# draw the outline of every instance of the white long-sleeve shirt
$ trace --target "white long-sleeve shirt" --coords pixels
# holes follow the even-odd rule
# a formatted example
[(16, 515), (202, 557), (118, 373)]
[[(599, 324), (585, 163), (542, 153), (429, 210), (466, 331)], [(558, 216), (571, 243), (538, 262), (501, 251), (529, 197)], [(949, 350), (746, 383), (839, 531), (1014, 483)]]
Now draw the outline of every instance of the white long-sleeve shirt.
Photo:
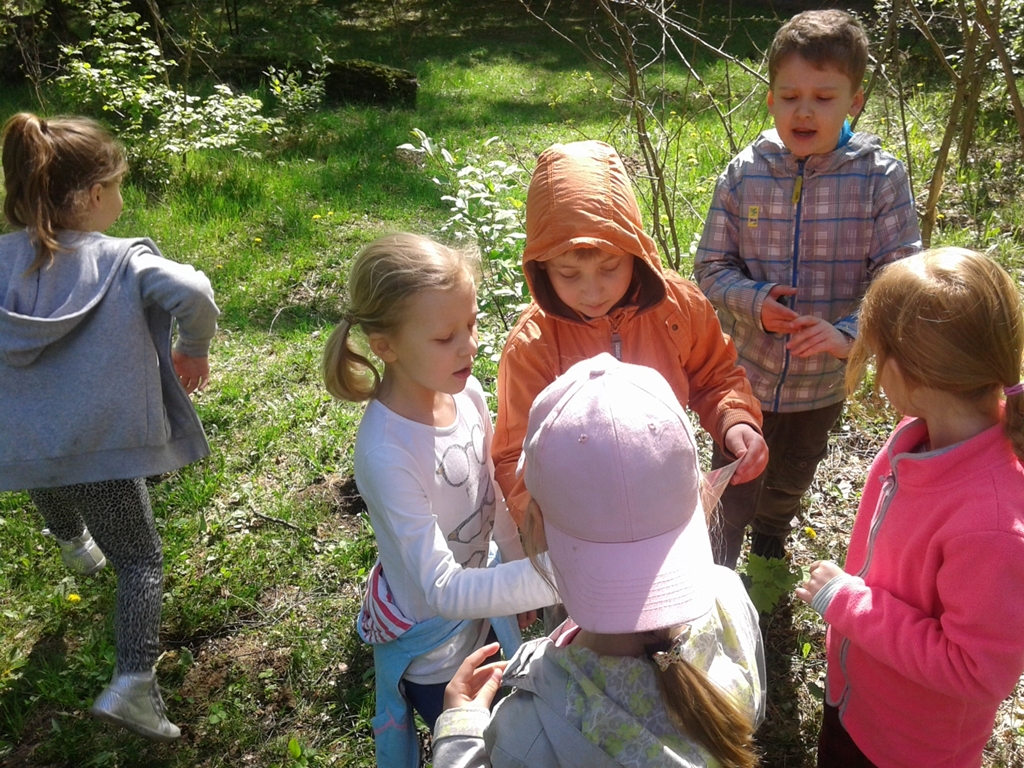
[[(414, 660), (405, 677), (419, 683), (447, 681), (467, 654), (483, 643), (486, 636), (484, 617), (514, 614), (557, 602), (557, 595), (524, 556), (518, 533), (493, 478), (493, 464), (490, 458), (492, 427), (480, 384), (471, 377), (464, 391), (454, 396), (457, 417), (449, 427), (434, 427), (406, 419), (375, 400), (368, 403), (356, 440), (354, 464), (356, 483), (366, 503), (377, 543), (379, 558), (396, 604), (407, 618), (420, 622), (439, 615), (449, 619), (481, 619), (463, 632), (458, 643)], [(493, 536), (504, 562), (495, 568), (486, 568), (488, 545)]]

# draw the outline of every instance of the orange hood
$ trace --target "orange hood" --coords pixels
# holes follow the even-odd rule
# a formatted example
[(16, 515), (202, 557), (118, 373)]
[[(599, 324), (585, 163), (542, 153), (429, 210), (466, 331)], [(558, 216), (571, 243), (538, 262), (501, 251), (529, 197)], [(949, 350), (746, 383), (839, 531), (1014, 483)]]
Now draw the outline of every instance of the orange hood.
[(545, 312), (575, 320), (575, 314), (558, 299), (544, 271), (537, 264), (577, 248), (596, 247), (613, 255), (634, 255), (634, 284), (628, 293), (642, 309), (657, 303), (666, 296), (660, 256), (655, 242), (643, 229), (640, 212), (630, 179), (621, 160), (613, 147), (599, 140), (552, 145), (540, 155), (529, 185), (526, 210), (526, 244), (523, 254), (523, 270), (533, 298)]

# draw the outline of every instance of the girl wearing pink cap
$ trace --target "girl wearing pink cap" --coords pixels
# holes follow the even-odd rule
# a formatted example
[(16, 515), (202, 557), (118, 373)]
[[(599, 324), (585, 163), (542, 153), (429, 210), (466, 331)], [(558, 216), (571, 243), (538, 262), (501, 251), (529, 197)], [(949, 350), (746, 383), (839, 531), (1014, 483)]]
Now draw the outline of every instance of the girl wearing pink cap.
[(980, 766), (1000, 702), (1012, 692), (1024, 669), (1024, 387), (1020, 382), (1024, 335), (1020, 294), (1012, 278), (993, 260), (962, 248), (941, 248), (912, 256), (888, 266), (868, 289), (860, 314), (860, 333), (850, 360), (847, 389), (855, 389), (868, 359), (875, 358), (876, 379), (894, 407), (905, 416), (873, 462), (859, 506), (844, 569), (829, 561), (812, 563), (809, 581), (795, 592), (828, 622), (826, 700), (818, 753), (818, 766), (963, 768)]
[[(570, 618), (550, 636), (524, 644), (511, 661), (477, 668), (494, 649), (486, 646), (468, 658), (446, 690), (445, 705), (434, 731), (434, 768), (462, 766), (573, 766), (601, 768), (623, 765), (696, 766), (755, 766), (752, 732), (764, 715), (764, 662), (757, 615), (736, 573), (713, 562), (701, 494), (701, 477), (691, 425), (666, 380), (654, 369), (619, 362), (606, 353), (578, 363), (542, 391), (530, 411), (521, 472), (531, 497), (523, 529), (526, 546), (550, 555), (550, 571)], [(515, 688), (491, 713), (487, 710), (501, 684)]]

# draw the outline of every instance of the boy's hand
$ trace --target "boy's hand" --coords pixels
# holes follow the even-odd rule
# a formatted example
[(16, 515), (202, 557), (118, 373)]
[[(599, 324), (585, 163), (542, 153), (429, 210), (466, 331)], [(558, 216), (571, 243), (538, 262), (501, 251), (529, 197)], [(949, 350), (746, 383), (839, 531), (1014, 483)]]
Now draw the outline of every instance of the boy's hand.
[(808, 605), (817, 593), (832, 579), (845, 573), (842, 568), (832, 561), (815, 561), (809, 568), (810, 579), (802, 585), (796, 588), (795, 593), (797, 597)]
[(462, 663), (452, 679), (446, 686), (444, 697), (444, 710), (460, 707), (468, 707), (489, 709), (492, 702), (500, 686), (502, 674), (508, 662), (504, 661), (477, 667), (486, 659), (498, 651), (499, 647), (498, 642), (483, 646), (470, 654)]
[(845, 359), (849, 354), (852, 347), (852, 340), (824, 319), (811, 316), (800, 316), (793, 323), (795, 328), (787, 345), (787, 349), (796, 356), (802, 358), (821, 353), (828, 353), (839, 359)]
[(172, 363), (181, 384), (189, 394), (196, 390), (202, 390), (209, 381), (209, 366), (208, 357), (192, 357), (172, 350)]
[(729, 428), (723, 437), (723, 447), (740, 461), (729, 484), (739, 484), (748, 482), (759, 476), (764, 470), (768, 462), (768, 448), (762, 436), (750, 424), (741, 423)]
[(761, 310), (761, 323), (766, 332), (783, 334), (792, 332), (795, 328), (792, 324), (798, 317), (796, 312), (778, 301), (780, 297), (795, 295), (798, 288), (776, 284), (771, 288), (767, 299), (763, 302)]

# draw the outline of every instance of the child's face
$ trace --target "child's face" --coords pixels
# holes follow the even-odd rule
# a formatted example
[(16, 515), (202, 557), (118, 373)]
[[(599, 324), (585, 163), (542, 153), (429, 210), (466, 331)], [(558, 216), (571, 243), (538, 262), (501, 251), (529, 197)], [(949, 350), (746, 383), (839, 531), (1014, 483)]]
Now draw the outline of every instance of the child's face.
[(370, 335), (371, 348), (386, 364), (386, 374), (391, 381), (391, 391), (405, 402), (431, 402), (435, 393), (456, 394), (465, 388), (478, 347), (476, 288), (470, 280), (449, 289), (429, 289), (418, 292), (407, 300), (402, 324), (394, 333)]
[(851, 83), (849, 77), (831, 65), (821, 70), (798, 54), (792, 54), (782, 61), (778, 69), (773, 88), (769, 91), (767, 99), (768, 108), (774, 119), (775, 126), (785, 146), (799, 158), (830, 152), (836, 148), (844, 121), (848, 115), (855, 116), (862, 110), (864, 100), (863, 89)]
[(596, 318), (607, 314), (626, 294), (632, 279), (634, 257), (630, 255), (617, 256), (597, 248), (573, 249), (540, 264), (546, 270), (551, 284), (558, 297), (570, 308), (586, 318)]

